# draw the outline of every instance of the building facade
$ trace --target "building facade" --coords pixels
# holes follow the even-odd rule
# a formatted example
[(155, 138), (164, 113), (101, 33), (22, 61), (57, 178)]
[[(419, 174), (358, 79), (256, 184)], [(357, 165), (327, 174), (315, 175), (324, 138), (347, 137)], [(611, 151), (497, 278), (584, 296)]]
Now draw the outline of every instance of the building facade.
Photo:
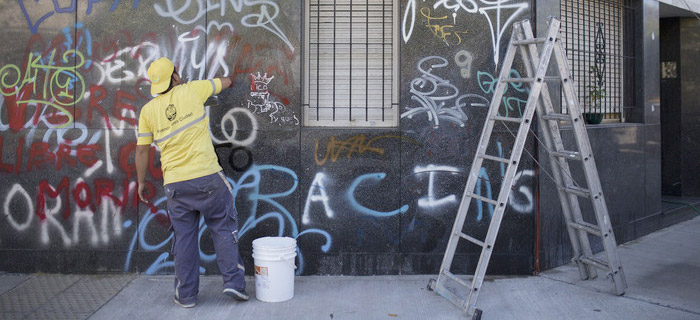
[[(700, 11), (700, 2), (633, 0), (494, 0), (418, 0), (190, 1), (22, 1), (0, 3), (4, 27), (0, 60), (0, 175), (5, 182), (0, 185), (0, 270), (12, 272), (118, 272), (171, 273), (170, 234), (157, 146), (148, 171), (149, 206), (137, 200), (134, 155), (139, 108), (150, 99), (147, 65), (162, 55), (173, 60), (181, 76), (187, 81), (223, 76), (234, 78), (234, 86), (207, 101), (212, 139), (224, 171), (232, 185), (239, 220), (242, 256), (252, 271), (251, 241), (261, 236), (289, 236), (298, 240), (298, 275), (331, 274), (361, 275), (437, 273), (442, 259), (514, 23), (528, 18), (539, 35), (547, 31), (547, 16), (561, 17), (563, 41), (582, 104), (590, 116), (588, 129), (618, 243), (626, 242), (688, 217), (664, 214), (661, 193), (700, 197), (698, 174), (699, 116), (693, 69), (683, 63), (697, 56), (698, 20), (690, 14)], [(561, 217), (557, 195), (547, 174), (546, 151), (536, 138), (529, 137), (488, 272), (496, 274), (528, 274), (567, 263), (572, 255)], [(464, 228), (476, 237), (484, 237), (494, 208), (487, 203), (473, 202)], [(504, 94), (502, 115), (519, 117), (527, 100), (528, 86), (513, 82)], [(494, 164), (481, 169), (475, 192), (485, 197), (496, 197), (504, 167)], [(211, 238), (203, 222), (199, 230), (202, 273), (218, 273)], [(477, 247), (459, 246), (453, 270), (458, 273), (472, 272), (480, 256)], [(498, 147), (491, 154), (508, 155), (514, 139), (505, 128), (493, 133)], [(566, 113), (557, 87), (550, 87), (556, 106)], [(516, 62), (510, 74), (525, 74), (522, 65)]]

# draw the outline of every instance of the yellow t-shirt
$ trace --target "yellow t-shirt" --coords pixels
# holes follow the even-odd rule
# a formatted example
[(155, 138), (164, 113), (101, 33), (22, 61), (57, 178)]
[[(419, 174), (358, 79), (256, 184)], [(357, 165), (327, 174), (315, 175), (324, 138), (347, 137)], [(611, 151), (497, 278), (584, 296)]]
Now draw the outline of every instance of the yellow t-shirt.
[(153, 141), (161, 148), (161, 163), (165, 185), (170, 183), (188, 180), (215, 173), (222, 170), (218, 163), (209, 132), (209, 119), (204, 108), (204, 103), (209, 96), (220, 93), (222, 86), (220, 79), (193, 81), (173, 87), (170, 91), (153, 99), (142, 107), (139, 118), (138, 133), (138, 145), (150, 145)]

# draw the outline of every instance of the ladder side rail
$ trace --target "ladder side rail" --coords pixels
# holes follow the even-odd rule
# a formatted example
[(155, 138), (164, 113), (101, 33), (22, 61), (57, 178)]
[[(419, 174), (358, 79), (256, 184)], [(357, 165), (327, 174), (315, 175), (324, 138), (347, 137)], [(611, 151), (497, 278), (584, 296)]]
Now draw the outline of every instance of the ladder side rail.
[[(469, 311), (474, 309), (487, 268), (505, 209), (519, 161), (523, 151), (536, 106), (542, 87), (544, 83), (544, 79), (554, 47), (555, 40), (559, 30), (558, 23), (550, 27), (544, 48), (542, 57), (535, 76), (538, 80), (533, 83), (526, 105), (526, 109), (523, 116), (523, 121), (520, 126), (517, 134), (515, 143), (511, 152), (511, 162), (506, 170), (499, 193), (497, 209), (494, 212), (486, 237), (485, 246), (482, 250), (475, 274), (472, 283), (472, 287), (467, 299)], [(509, 47), (510, 52), (514, 47), (510, 42)]]
[(469, 195), (475, 187), (476, 183), (479, 178), (479, 173), (483, 160), (483, 159), (475, 155), (464, 191), (450, 235), (445, 254), (442, 261), (435, 288), (435, 291), (442, 295), (440, 288), (444, 286), (444, 282), (448, 279), (444, 271), (450, 271), (456, 249), (460, 239), (459, 234), (462, 230), (472, 199)]
[[(554, 156), (548, 152), (547, 156), (549, 160), (561, 205), (562, 211), (573, 250), (576, 263), (582, 280), (597, 277), (596, 269), (578, 260), (582, 255), (591, 256), (592, 252), (587, 232), (570, 227), (570, 223), (583, 221), (577, 196), (564, 191), (562, 187), (573, 185), (570, 168), (567, 160)], [(559, 124), (557, 121), (545, 121), (541, 120), (541, 115), (554, 113), (553, 105), (546, 82), (542, 90), (542, 103), (537, 105), (538, 122), (543, 126), (542, 132), (547, 150), (564, 150)], [(536, 44), (531, 44), (526, 47), (521, 46), (522, 55), (531, 57), (533, 67), (539, 64), (539, 51)], [(530, 23), (523, 23), (523, 33), (526, 38), (534, 38)], [(532, 73), (532, 66), (524, 64), (529, 78)], [(562, 78), (562, 82), (567, 82), (571, 79)], [(569, 62), (556, 60), (558, 64)]]
[[(441, 264), (440, 271), (435, 287), (436, 292), (441, 293), (443, 285), (446, 279), (443, 273), (445, 270), (449, 272), (460, 237), (459, 234), (462, 230), (472, 198), (468, 195), (474, 191), (484, 159), (479, 156), (486, 154), (489, 143), (495, 122), (493, 119), (498, 113), (507, 84), (499, 81), (494, 92), (481, 134), (478, 147), (473, 161), (454, 224), (450, 236), (447, 248)], [(503, 61), (503, 67), (498, 78), (504, 78), (508, 76), (515, 56), (515, 50), (511, 50), (511, 44), (509, 43), (508, 51)], [(514, 41), (513, 36), (511, 36), (510, 42)]]
[[(615, 286), (615, 290), (618, 295), (624, 294), (626, 286), (626, 282), (623, 275), (622, 268), (617, 253), (617, 243), (615, 239), (602, 190), (596, 165), (593, 157), (592, 150), (581, 115), (581, 111), (577, 108), (572, 108), (573, 112), (570, 111), (573, 120), (572, 124), (579, 150), (584, 158), (583, 165), (588, 187), (591, 193), (591, 198), (597, 222), (603, 234), (602, 240), (608, 259), (608, 263), (611, 269), (611, 274)], [(572, 83), (570, 81), (564, 85), (564, 90), (566, 98), (570, 105), (574, 104), (578, 106), (578, 98), (575, 93)], [(557, 59), (566, 61), (566, 57), (560, 43), (559, 42), (554, 51)], [(567, 64), (562, 64), (558, 66), (561, 74), (568, 77), (570, 75)]]
[[(603, 218), (597, 216), (598, 212), (607, 214), (607, 206), (603, 195), (597, 168), (590, 143), (587, 134), (580, 109), (576, 108), (572, 108), (572, 118), (577, 119), (573, 123), (573, 129), (575, 133), (576, 142), (583, 157), (583, 166), (586, 179), (591, 195), (597, 218)], [(578, 98), (575, 93), (572, 82), (564, 85), (567, 100), (578, 105)], [(563, 48), (559, 45), (555, 51), (556, 56), (561, 56), (561, 60), (566, 58), (563, 52)], [(597, 222), (600, 226), (602, 224), (611, 228), (611, 223), (608, 216), (607, 218)], [(565, 75), (569, 75), (568, 66), (564, 65), (559, 67)], [(614, 234), (604, 238), (614, 239)]]

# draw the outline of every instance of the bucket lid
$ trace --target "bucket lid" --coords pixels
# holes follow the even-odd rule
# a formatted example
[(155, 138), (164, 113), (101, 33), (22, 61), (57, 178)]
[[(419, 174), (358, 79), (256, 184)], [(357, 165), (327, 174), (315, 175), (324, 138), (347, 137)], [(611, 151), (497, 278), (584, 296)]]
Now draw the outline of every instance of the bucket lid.
[(292, 238), (288, 237), (264, 237), (256, 239), (252, 242), (253, 248), (273, 250), (277, 249), (281, 249), (296, 248), (296, 240)]
[(266, 252), (262, 253), (258, 252), (253, 252), (251, 256), (255, 259), (267, 261), (293, 260), (297, 255), (296, 251), (289, 251), (291, 252), (281, 253), (276, 253)]

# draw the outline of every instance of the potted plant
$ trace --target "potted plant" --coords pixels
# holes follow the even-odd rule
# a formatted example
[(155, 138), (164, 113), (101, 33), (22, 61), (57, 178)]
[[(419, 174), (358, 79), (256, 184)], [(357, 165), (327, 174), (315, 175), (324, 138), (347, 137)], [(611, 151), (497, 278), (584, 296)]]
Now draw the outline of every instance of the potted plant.
[(602, 99), (606, 98), (606, 91), (603, 87), (604, 81), (598, 76), (598, 70), (597, 66), (592, 66), (588, 69), (592, 79), (591, 83), (588, 87), (588, 95), (586, 99), (591, 108), (586, 108), (589, 112), (584, 112), (583, 116), (586, 123), (591, 124), (600, 124), (603, 119), (603, 114), (601, 110)]

